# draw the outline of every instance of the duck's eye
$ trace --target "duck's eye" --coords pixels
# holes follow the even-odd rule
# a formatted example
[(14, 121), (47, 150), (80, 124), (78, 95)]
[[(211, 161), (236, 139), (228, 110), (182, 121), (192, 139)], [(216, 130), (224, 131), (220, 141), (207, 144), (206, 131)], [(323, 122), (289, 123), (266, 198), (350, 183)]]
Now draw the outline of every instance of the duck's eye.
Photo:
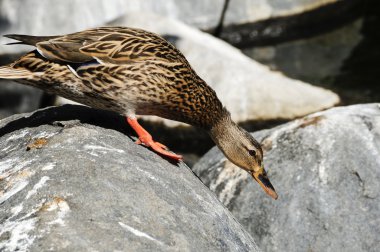
[(256, 151), (254, 150), (249, 150), (248, 152), (250, 153), (248, 154), (255, 157), (256, 155)]

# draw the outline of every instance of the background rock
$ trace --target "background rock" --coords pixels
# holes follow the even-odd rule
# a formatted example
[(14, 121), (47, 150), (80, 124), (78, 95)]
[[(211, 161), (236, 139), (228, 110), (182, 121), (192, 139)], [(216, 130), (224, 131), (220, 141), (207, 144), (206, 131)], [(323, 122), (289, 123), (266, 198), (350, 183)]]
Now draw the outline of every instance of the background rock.
[(125, 131), (125, 124), (123, 118), (117, 115), (80, 106), (66, 106), (58, 108), (50, 108), (25, 115), (16, 115), (0, 121), (0, 221), (0, 251), (39, 251), (43, 250), (66, 251), (108, 251), (112, 250), (145, 251), (259, 251), (251, 237), (213, 195), (183, 163), (176, 165), (169, 162), (146, 148), (134, 144)]
[[(380, 23), (380, 3), (373, 1), (362, 1), (361, 5), (365, 5), (357, 8), (364, 14), (355, 20), (338, 29), (316, 36), (280, 43), (249, 47), (243, 49), (244, 53), (261, 63), (268, 65), (271, 69), (282, 72), (286, 76), (304, 81), (308, 83), (330, 89), (339, 95), (342, 105), (378, 102), (380, 99), (380, 86), (378, 85), (379, 73), (378, 69), (379, 65), (378, 61), (379, 55), (380, 36), (376, 28)], [(306, 29), (311, 29), (308, 25)]]
[(275, 44), (292, 40), (314, 36), (334, 30), (351, 22), (362, 15), (367, 5), (367, 1), (353, 0), (338, 1), (338, 0), (268, 0), (231, 0), (228, 8), (225, 13), (225, 19), (218, 35), (225, 40), (239, 48)]
[(243, 52), (247, 55), (263, 64), (268, 65), (272, 70), (279, 71), (292, 78), (319, 85), (331, 88), (332, 77), (337, 76), (341, 73), (344, 63), (350, 56), (355, 47), (359, 44), (363, 37), (360, 32), (362, 26), (363, 20), (360, 19), (344, 27), (325, 34), (306, 39), (299, 40), (278, 44), (271, 46), (255, 47), (244, 49)]
[(288, 16), (302, 13), (303, 12), (319, 8), (325, 5), (335, 3), (339, 1), (335, 0), (268, 0), (231, 0), (230, 5), (227, 11), (226, 16), (226, 24), (239, 23), (246, 23), (253, 22), (261, 20), (270, 19), (277, 17), (284, 16)]
[[(19, 113), (30, 112), (39, 108), (41, 104), (42, 91), (37, 89), (20, 84), (12, 81), (6, 80), (0, 80), (0, 119), (4, 118), (11, 115)], [(5, 64), (9, 62), (17, 57), (16, 55), (8, 55), (8, 57), (0, 57), (0, 66)]]
[(279, 195), (279, 199), (275, 201), (268, 197), (247, 173), (237, 168), (225, 159), (218, 149), (213, 149), (192, 168), (202, 181), (216, 193), (218, 197), (232, 212), (237, 219), (247, 228), (263, 251), (379, 251), (380, 247), (380, 206), (379, 202), (380, 158), (380, 104), (370, 104), (336, 108), (323, 112), (317, 113), (270, 130), (263, 131), (253, 134), (262, 142), (265, 153), (265, 165), (269, 171), (269, 176)]
[[(39, 35), (49, 35), (64, 34), (79, 31), (84, 29), (103, 25), (108, 22), (129, 12), (153, 12), (161, 15), (179, 19), (191, 25), (202, 28), (213, 28), (217, 26), (222, 11), (224, 0), (196, 1), (152, 0), (141, 1), (137, 0), (69, 0), (64, 1), (56, 0), (0, 0), (0, 34), (15, 33)], [(1, 37), (0, 40), (0, 55), (5, 54), (29, 50), (29, 47), (21, 46), (4, 46), (5, 43), (11, 40)]]
[[(51, 0), (0, 0), (0, 34), (15, 33), (38, 35), (48, 35), (63, 34), (78, 31), (92, 27), (99, 26), (122, 15), (125, 11), (126, 2), (119, 0), (69, 0), (65, 1)], [(8, 39), (0, 38), (0, 55), (5, 53), (14, 52), (20, 53), (21, 50), (25, 51), (30, 49), (30, 47), (22, 46), (4, 46), (5, 41), (11, 41)]]
[(332, 0), (297, 0), (293, 1), (273, 0), (210, 0), (206, 2), (201, 0), (187, 1), (163, 0), (148, 0), (144, 1), (132, 0), (96, 0), (92, 1), (86, 0), (68, 0), (63, 2), (58, 0), (0, 0), (0, 33), (6, 33), (10, 31), (16, 33), (26, 33), (40, 35), (62, 34), (85, 29), (89, 27), (98, 26), (126, 13), (141, 12), (150, 12), (167, 17), (178, 19), (189, 25), (212, 32), (220, 33), (223, 38), (235, 45), (256, 43), (263, 40), (284, 39), (308, 35), (314, 35), (318, 32), (335, 29), (337, 25), (351, 21), (362, 12), (363, 1), (357, 0), (344, 1)]
[(42, 91), (37, 89), (13, 82), (0, 80), (0, 119), (19, 113), (28, 112), (38, 109), (40, 106), (40, 102), (42, 95)]
[(380, 24), (380, 1), (370, 1), (367, 5), (366, 13), (363, 19), (363, 24), (360, 31), (362, 36), (362, 38), (358, 45), (353, 49), (349, 57), (345, 60), (340, 72), (337, 76), (334, 76), (332, 83), (330, 87), (340, 94), (344, 103), (347, 104), (363, 103), (368, 102), (378, 102), (380, 99), (380, 85), (378, 85), (380, 77), (379, 67), (380, 47), (380, 34), (377, 29)]

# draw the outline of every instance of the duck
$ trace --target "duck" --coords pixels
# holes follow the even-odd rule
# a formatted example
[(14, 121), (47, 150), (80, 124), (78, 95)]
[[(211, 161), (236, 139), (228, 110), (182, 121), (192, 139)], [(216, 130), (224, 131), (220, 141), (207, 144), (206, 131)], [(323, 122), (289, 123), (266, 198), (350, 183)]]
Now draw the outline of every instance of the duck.
[(3, 36), (17, 41), (8, 44), (21, 44), (33, 46), (33, 50), (11, 63), (0, 67), (0, 79), (7, 79), (38, 88), (94, 108), (116, 112), (125, 117), (127, 122), (138, 136), (137, 144), (142, 144), (165, 157), (179, 162), (183, 157), (172, 152), (164, 145), (153, 140), (152, 136), (138, 123), (137, 115), (152, 115), (189, 124), (204, 129), (226, 157), (232, 163), (248, 172), (259, 184), (268, 195), (277, 200), (278, 196), (266, 173), (263, 163), (263, 151), (259, 142), (250, 134), (233, 121), (229, 112), (222, 104), (214, 90), (196, 73), (182, 53), (173, 45), (157, 34), (139, 28), (119, 27), (98, 27), (78, 32), (55, 36), (36, 36), (12, 34)]

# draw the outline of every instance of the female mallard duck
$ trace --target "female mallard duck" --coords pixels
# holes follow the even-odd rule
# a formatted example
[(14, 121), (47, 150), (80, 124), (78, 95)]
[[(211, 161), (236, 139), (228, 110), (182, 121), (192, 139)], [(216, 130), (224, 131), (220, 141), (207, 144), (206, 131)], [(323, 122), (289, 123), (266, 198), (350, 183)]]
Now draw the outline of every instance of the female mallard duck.
[(254, 178), (270, 196), (276, 199), (277, 195), (267, 176), (262, 163), (263, 153), (259, 143), (248, 133), (232, 121), (229, 112), (223, 107), (216, 94), (193, 70), (183, 55), (171, 44), (156, 34), (139, 29), (119, 27), (103, 27), (61, 36), (46, 36), (8, 35), (4, 36), (20, 41), (12, 44), (25, 44), (35, 46), (36, 49), (10, 64), (0, 68), (0, 78), (13, 80), (45, 90), (92, 107), (114, 111), (126, 116), (127, 121), (136, 132), (139, 138), (137, 144), (142, 144), (167, 157), (177, 160), (183, 158), (168, 151), (165, 146), (153, 140), (150, 134), (139, 125), (135, 115), (154, 115), (191, 124), (205, 129), (217, 145), (230, 161), (249, 172)]

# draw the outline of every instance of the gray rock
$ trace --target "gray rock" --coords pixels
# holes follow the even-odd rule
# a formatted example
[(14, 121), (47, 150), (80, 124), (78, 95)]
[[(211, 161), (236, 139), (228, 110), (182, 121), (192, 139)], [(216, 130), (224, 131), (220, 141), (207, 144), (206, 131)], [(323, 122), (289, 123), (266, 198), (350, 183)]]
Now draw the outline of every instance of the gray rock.
[(380, 251), (380, 205), (379, 201), (380, 161), (380, 104), (369, 104), (335, 108), (294, 121), (270, 130), (261, 131), (254, 134), (263, 144), (265, 155), (264, 163), (269, 172), (269, 176), (279, 195), (279, 199), (275, 201), (265, 195), (257, 183), (245, 172), (237, 168), (225, 159), (219, 151), (214, 148), (192, 168), (202, 181), (212, 189), (220, 199), (251, 234), (260, 247), (265, 251)]
[(362, 38), (360, 42), (351, 52), (350, 56), (345, 61), (338, 76), (334, 76), (332, 86), (340, 95), (344, 104), (355, 104), (376, 102), (380, 101), (380, 86), (378, 82), (380, 75), (378, 60), (380, 55), (380, 35), (376, 28), (380, 26), (380, 1), (375, 1), (367, 5), (365, 15), (362, 21), (361, 34)]
[(0, 251), (7, 251), (160, 251), (259, 251), (251, 237), (184, 163), (174, 164), (143, 147), (134, 144), (126, 130), (126, 126), (122, 117), (111, 113), (98, 111), (82, 106), (67, 105), (59, 108), (51, 108), (24, 115), (17, 115), (0, 120)]
[(334, 31), (310, 38), (287, 42), (270, 46), (246, 48), (242, 51), (250, 57), (268, 66), (275, 71), (279, 71), (294, 79), (299, 79), (308, 82), (326, 85), (327, 80), (339, 75), (342, 71), (342, 66), (362, 39), (360, 32), (362, 28), (362, 20), (358, 20), (354, 22)]
[(225, 18), (221, 29), (218, 30), (218, 35), (230, 43), (240, 48), (256, 46), (271, 45), (297, 39), (305, 38), (328, 32), (336, 29), (349, 23), (362, 16), (367, 5), (366, 3), (360, 0), (341, 1), (337, 0), (235, 0), (231, 0), (225, 14)]
[(303, 13), (304, 12), (317, 9), (327, 4), (332, 4), (338, 2), (338, 0), (230, 0), (229, 8), (226, 13), (225, 22), (226, 25), (239, 23), (242, 24), (252, 22), (256, 22), (261, 20), (272, 19), (280, 17), (289, 16)]

